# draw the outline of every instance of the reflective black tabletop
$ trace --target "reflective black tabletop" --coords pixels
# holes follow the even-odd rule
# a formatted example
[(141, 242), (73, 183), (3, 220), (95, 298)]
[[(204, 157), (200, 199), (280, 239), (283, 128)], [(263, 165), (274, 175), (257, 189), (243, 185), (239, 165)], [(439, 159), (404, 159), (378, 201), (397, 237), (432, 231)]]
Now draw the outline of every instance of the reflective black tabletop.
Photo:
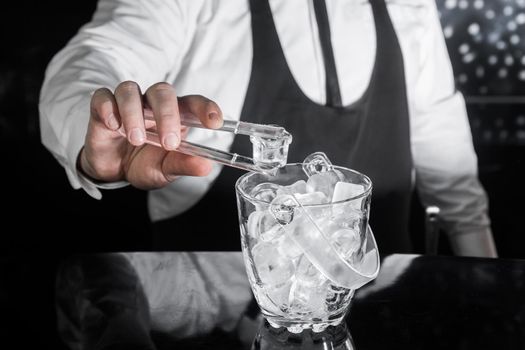
[(64, 261), (57, 274), (56, 295), (59, 333), (64, 342), (72, 349), (358, 349), (525, 349), (525, 260), (516, 260), (407, 255), (390, 255), (382, 258), (382, 266), (378, 278), (357, 291), (351, 305), (344, 324), (338, 327), (330, 327), (323, 333), (304, 332), (298, 336), (283, 329), (272, 329), (261, 317), (251, 295), (240, 253), (174, 253), (121, 253), (76, 256)]

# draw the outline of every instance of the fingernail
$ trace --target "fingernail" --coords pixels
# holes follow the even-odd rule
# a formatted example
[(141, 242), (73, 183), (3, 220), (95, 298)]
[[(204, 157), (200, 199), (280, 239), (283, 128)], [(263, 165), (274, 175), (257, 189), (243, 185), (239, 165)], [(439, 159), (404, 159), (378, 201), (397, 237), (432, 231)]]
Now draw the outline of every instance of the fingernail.
[(119, 128), (119, 124), (114, 114), (113, 113), (109, 115), (107, 121), (108, 125), (107, 126), (112, 130), (116, 130)]
[(163, 142), (166, 149), (174, 150), (178, 147), (179, 143), (179, 137), (174, 133), (169, 133), (164, 137), (164, 141)]
[(139, 128), (135, 128), (131, 130), (129, 136), (130, 142), (135, 145), (142, 145), (145, 140), (145, 136), (143, 131)]

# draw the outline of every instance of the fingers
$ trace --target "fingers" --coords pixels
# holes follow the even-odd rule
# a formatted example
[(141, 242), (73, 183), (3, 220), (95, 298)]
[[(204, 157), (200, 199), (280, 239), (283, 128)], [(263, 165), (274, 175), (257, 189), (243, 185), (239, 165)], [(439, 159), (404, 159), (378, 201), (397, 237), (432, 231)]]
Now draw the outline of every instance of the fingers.
[(127, 137), (130, 143), (135, 146), (140, 146), (145, 142), (146, 138), (143, 113), (142, 96), (138, 84), (131, 81), (126, 81), (119, 84), (115, 90), (115, 99), (118, 107), (119, 115)]
[[(133, 184), (140, 188), (160, 188), (179, 176), (205, 176), (212, 170), (212, 164), (209, 160), (176, 152), (165, 152), (177, 148), (187, 128), (181, 128), (179, 109), (183, 112), (196, 116), (206, 128), (217, 128), (223, 125), (222, 112), (216, 103), (202, 96), (192, 95), (178, 98), (172, 86), (166, 83), (159, 83), (150, 87), (143, 97), (138, 84), (129, 80), (118, 85), (113, 93), (107, 88), (98, 89), (93, 95), (91, 101), (91, 117), (84, 149), (80, 161), (81, 168), (92, 169), (88, 175), (96, 179), (111, 181), (126, 178)], [(162, 148), (146, 145), (146, 126), (152, 127), (153, 121), (145, 121), (145, 114), (152, 113), (156, 124), (156, 129)], [(123, 133), (126, 137), (129, 143), (122, 138)]]
[(179, 145), (181, 138), (180, 121), (177, 97), (174, 89), (169, 83), (157, 83), (152, 86), (146, 91), (145, 95), (149, 106), (152, 110), (156, 123), (156, 129), (162, 146), (167, 150), (175, 150)]
[(211, 161), (199, 157), (186, 155), (178, 152), (169, 152), (152, 145), (146, 145), (134, 150), (126, 161), (125, 168), (126, 180), (138, 188), (143, 189), (150, 189), (161, 188), (174, 180), (179, 176), (206, 176), (211, 171), (212, 167)]
[(181, 113), (189, 113), (198, 117), (202, 124), (206, 127), (214, 129), (219, 128), (223, 125), (223, 119), (222, 112), (218, 105), (213, 101), (201, 95), (188, 95), (179, 98), (179, 109)]
[(166, 156), (162, 163), (162, 167), (161, 168), (162, 172), (168, 181), (173, 181), (175, 177), (183, 175), (188, 176), (205, 176), (209, 174), (212, 168), (212, 162), (204, 158), (192, 156), (177, 152), (169, 152)]
[(116, 101), (113, 94), (109, 89), (105, 88), (100, 88), (94, 92), (91, 101), (91, 115), (98, 121), (102, 123), (109, 129), (115, 131), (120, 127), (120, 119), (118, 116), (118, 109)]
[(91, 115), (83, 147), (79, 156), (77, 165), (84, 173), (93, 179), (101, 181), (116, 181), (122, 178), (123, 174), (120, 168), (121, 160), (124, 153), (123, 147), (119, 147), (123, 139), (119, 131), (121, 123), (119, 116), (117, 104), (113, 94), (109, 89), (102, 88), (95, 91), (91, 99)]
[[(162, 147), (167, 150), (174, 150), (178, 148), (182, 137), (180, 113), (187, 113), (196, 116), (205, 127), (216, 129), (223, 125), (222, 112), (216, 103), (200, 95), (189, 95), (178, 98), (172, 85), (165, 83), (157, 83), (148, 88), (145, 94), (147, 105), (151, 110), (156, 123), (156, 129)], [(150, 113), (147, 109), (145, 113)]]

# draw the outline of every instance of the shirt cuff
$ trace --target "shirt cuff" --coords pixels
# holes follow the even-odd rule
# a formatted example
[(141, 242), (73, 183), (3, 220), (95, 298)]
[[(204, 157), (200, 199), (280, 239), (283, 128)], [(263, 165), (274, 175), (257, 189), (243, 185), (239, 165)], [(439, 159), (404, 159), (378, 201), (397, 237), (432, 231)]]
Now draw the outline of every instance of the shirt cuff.
[[(99, 182), (88, 177), (80, 171), (77, 166), (77, 160), (81, 150), (84, 145), (84, 141), (87, 128), (88, 119), (83, 118), (77, 119), (73, 117), (66, 119), (66, 126), (69, 133), (66, 143), (67, 144), (66, 153), (68, 166), (65, 167), (67, 176), (72, 186), (76, 189), (82, 188), (92, 197), (96, 199), (102, 199), (102, 194), (100, 189), (115, 189), (124, 187), (130, 184), (126, 181), (110, 182)], [(89, 99), (84, 100), (86, 101), (81, 102), (73, 112), (73, 115), (83, 116), (85, 113), (89, 113)], [(76, 126), (72, 124), (77, 123)]]
[(85, 187), (94, 187), (100, 189), (109, 189), (107, 190), (122, 188), (127, 186), (131, 184), (130, 183), (126, 181), (108, 182), (102, 182), (96, 181), (88, 177), (81, 172), (79, 170), (77, 175), (80, 182), (82, 182), (84, 188)]
[(75, 189), (83, 188), (90, 196), (96, 199), (102, 199), (102, 194), (100, 189), (106, 189), (108, 190), (122, 188), (128, 186), (129, 182), (125, 181), (109, 182), (100, 182), (90, 178), (77, 169), (66, 168), (66, 172), (69, 180)]

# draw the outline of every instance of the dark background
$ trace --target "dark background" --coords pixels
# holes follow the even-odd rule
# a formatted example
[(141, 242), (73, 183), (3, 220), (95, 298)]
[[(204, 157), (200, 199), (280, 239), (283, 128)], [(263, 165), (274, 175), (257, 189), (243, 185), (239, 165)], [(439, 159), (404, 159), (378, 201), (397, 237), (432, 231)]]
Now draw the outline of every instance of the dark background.
[[(83, 192), (72, 190), (62, 168), (40, 142), (38, 119), (38, 97), (46, 66), (51, 58), (76, 32), (81, 25), (89, 21), (96, 4), (94, 0), (74, 2), (54, 0), (46, 2), (22, 1), (1, 10), (0, 101), (0, 140), (2, 217), (0, 243), (0, 345), (16, 339), (27, 345), (21, 348), (40, 346), (58, 348), (53, 315), (53, 282), (55, 265), (64, 255), (80, 251), (141, 250), (148, 248), (148, 223), (144, 193), (131, 188), (104, 192), (104, 201), (96, 201)], [(493, 229), (500, 256), (508, 258), (525, 258), (525, 55), (525, 0), (437, 0), (458, 87), (465, 95), (476, 149), (479, 159), (480, 178), (488, 193)], [(445, 245), (441, 253), (450, 253)]]
[(476, 150), (478, 155), (480, 179), (489, 195), (492, 225), (499, 252), (501, 257), (525, 258), (525, 186), (523, 181), (525, 174), (525, 0), (508, 1), (504, 0), (437, 0), (442, 25), (455, 74), (457, 87), (465, 96)]

